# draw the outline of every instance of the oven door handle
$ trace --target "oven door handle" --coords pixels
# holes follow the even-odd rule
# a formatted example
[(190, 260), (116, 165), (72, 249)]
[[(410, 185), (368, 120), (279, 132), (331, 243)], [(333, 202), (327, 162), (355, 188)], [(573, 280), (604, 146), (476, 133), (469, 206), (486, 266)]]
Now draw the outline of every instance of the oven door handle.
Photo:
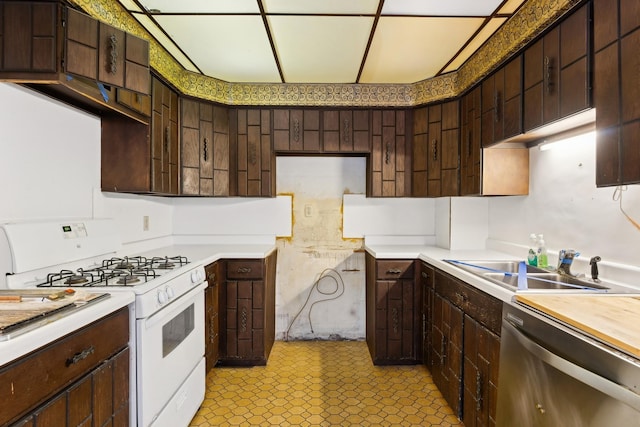
[(529, 338), (521, 331), (507, 321), (504, 321), (502, 327), (510, 330), (516, 340), (528, 351), (537, 358), (567, 375), (628, 405), (640, 411), (640, 395), (639, 395), (608, 379), (592, 372), (557, 355)]

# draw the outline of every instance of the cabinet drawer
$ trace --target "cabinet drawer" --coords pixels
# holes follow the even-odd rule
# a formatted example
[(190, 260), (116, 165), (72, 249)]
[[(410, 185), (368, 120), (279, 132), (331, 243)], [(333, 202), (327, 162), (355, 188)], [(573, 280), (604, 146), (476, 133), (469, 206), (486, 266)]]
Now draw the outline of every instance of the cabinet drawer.
[(376, 278), (390, 280), (388, 279), (407, 278), (412, 278), (414, 273), (413, 267), (414, 261), (412, 260), (376, 260), (377, 273)]
[(255, 260), (230, 260), (227, 264), (227, 279), (259, 279), (264, 277), (264, 262), (260, 258)]
[(501, 326), (502, 302), (491, 296), (441, 272), (436, 272), (435, 290), (465, 312), (468, 315), (484, 325), (490, 330), (500, 336)]
[(0, 369), (0, 400), (0, 425), (7, 423), (35, 407), (73, 381), (90, 371), (119, 350), (127, 346), (129, 338), (129, 314), (126, 307), (110, 315), (28, 355)]

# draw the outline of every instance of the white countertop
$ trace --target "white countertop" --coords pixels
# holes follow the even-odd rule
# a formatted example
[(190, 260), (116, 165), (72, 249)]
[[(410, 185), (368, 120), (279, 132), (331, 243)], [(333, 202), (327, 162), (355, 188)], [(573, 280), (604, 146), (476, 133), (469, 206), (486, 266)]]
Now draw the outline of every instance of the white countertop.
[(220, 259), (257, 259), (264, 258), (274, 251), (276, 248), (275, 244), (176, 244), (142, 252), (146, 256), (167, 256), (178, 255), (187, 257), (189, 262), (203, 265), (207, 265)]
[(60, 318), (5, 341), (0, 341), (0, 367), (45, 345), (55, 341), (125, 306), (130, 305), (134, 300), (134, 294), (130, 292), (114, 292), (108, 298), (89, 304), (65, 317)]
[(495, 297), (503, 301), (511, 301), (516, 293), (456, 267), (444, 261), (448, 259), (453, 260), (513, 260), (518, 258), (511, 255), (496, 251), (490, 250), (449, 250), (433, 246), (419, 245), (405, 245), (365, 244), (365, 250), (378, 259), (420, 259), (441, 270), (446, 272)]
[[(91, 304), (67, 316), (53, 320), (49, 323), (4, 341), (0, 341), (0, 367), (12, 361), (85, 326), (127, 305), (133, 306), (135, 296), (133, 292), (125, 291), (111, 292), (109, 298)], [(182, 244), (166, 246), (141, 252), (146, 256), (171, 256), (175, 255), (186, 256), (191, 263), (199, 264), (205, 266), (219, 259), (237, 259), (264, 258), (276, 249), (275, 244), (242, 244)], [(95, 290), (105, 292), (104, 287)]]

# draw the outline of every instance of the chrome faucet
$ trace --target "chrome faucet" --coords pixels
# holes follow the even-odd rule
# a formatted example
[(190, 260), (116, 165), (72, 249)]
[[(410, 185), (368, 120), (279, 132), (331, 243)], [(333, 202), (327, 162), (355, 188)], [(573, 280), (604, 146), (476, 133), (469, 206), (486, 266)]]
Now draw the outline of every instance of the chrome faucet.
[(570, 269), (572, 262), (574, 258), (581, 254), (572, 249), (567, 250), (563, 249), (559, 251), (559, 258), (558, 260), (557, 273), (573, 277), (577, 277), (579, 275), (571, 273)]

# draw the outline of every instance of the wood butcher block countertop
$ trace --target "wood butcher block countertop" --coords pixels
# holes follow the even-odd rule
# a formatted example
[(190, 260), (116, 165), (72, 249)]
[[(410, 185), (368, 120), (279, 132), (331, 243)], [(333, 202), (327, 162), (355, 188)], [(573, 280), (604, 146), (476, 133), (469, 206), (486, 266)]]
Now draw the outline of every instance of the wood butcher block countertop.
[(591, 295), (577, 295), (516, 295), (517, 301), (539, 310), (595, 337), (602, 341), (640, 358), (640, 296), (613, 296)]

